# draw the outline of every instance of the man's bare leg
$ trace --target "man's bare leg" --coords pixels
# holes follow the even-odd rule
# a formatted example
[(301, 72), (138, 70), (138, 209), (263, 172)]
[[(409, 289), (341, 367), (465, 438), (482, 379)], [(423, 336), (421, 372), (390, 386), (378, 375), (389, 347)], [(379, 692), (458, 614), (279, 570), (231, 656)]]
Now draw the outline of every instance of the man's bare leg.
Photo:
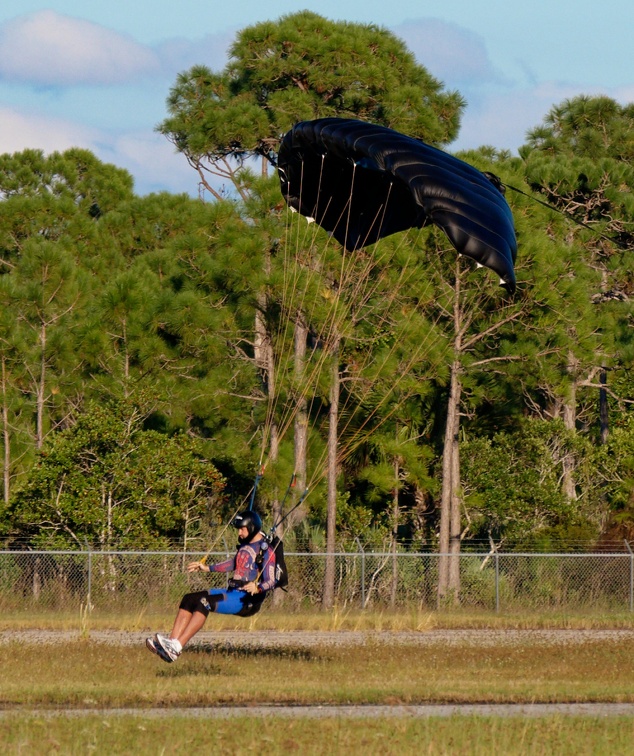
[(179, 608), (170, 633), (169, 637), (173, 639), (179, 639), (185, 629), (192, 619), (193, 613), (185, 609)]
[[(188, 622), (182, 626), (178, 624), (179, 616), (169, 637), (180, 642), (182, 647), (184, 647), (194, 635), (200, 631), (206, 622), (207, 616), (203, 613), (197, 611), (190, 615), (190, 618)], [(184, 610), (180, 610), (179, 614), (183, 611)]]

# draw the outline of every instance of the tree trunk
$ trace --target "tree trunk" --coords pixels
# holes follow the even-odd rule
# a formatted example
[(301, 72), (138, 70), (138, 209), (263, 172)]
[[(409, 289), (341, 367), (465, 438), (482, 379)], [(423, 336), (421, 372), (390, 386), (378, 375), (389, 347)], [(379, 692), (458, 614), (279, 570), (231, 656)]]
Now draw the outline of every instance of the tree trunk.
[(127, 335), (127, 322), (125, 317), (122, 322), (122, 336), (124, 352), (124, 397), (128, 397), (129, 393), (130, 379), (130, 357), (128, 340)]
[[(563, 419), (565, 428), (574, 434), (576, 431), (576, 386), (578, 366), (578, 361), (572, 352), (569, 351), (566, 371), (570, 378), (570, 393), (563, 405)], [(563, 458), (562, 463), (563, 468), (562, 475), (562, 490), (566, 497), (571, 500), (576, 500), (577, 496), (574, 476), (575, 462), (573, 453), (566, 453)]]
[[(438, 592), (439, 599), (445, 599), (460, 581), (456, 577), (456, 567), (459, 563), (460, 542), (459, 457), (459, 411), (462, 385), (459, 378), (460, 364), (458, 360), (454, 360), (451, 367), (450, 385), (444, 441), (442, 469), (442, 482), (439, 551), (439, 569)], [(454, 598), (458, 597), (454, 592)]]
[(455, 379), (454, 395), (456, 404), (455, 411), (455, 426), (452, 438), (451, 467), (451, 508), (449, 546), (450, 557), (449, 562), (449, 593), (458, 604), (460, 589), (460, 560), (461, 538), (461, 500), (460, 491), (461, 487), (460, 468), (459, 423), (459, 414), (461, 390), (462, 386), (457, 374)]
[(393, 610), (396, 605), (398, 578), (397, 538), (400, 514), (399, 501), (399, 487), (398, 489), (400, 469), (399, 461), (395, 460), (394, 464), (395, 484), (393, 491), (392, 508), (392, 542), (391, 546), (392, 554), (392, 578), (390, 596), (390, 605)]
[(451, 366), (450, 379), (450, 388), (448, 400), (442, 466), (442, 485), (440, 523), (438, 597), (441, 602), (451, 597), (457, 603), (459, 596), (460, 514), (460, 475), (459, 452), (460, 408), (462, 390), (460, 357), (463, 348), (462, 339), (461, 278), (460, 260), (456, 259), (453, 305), (453, 327), (454, 337), (453, 350), (454, 358)]
[(294, 372), (297, 394), (297, 403), (294, 424), (294, 468), (297, 488), (301, 496), (306, 486), (308, 426), (307, 403), (304, 381), (305, 360), (308, 334), (308, 329), (303, 313), (298, 313), (295, 323), (294, 342)]
[[(283, 516), (282, 505), (279, 496), (275, 496), (272, 505), (272, 523), (277, 525), (281, 520)], [(272, 602), (274, 606), (279, 607), (284, 601), (285, 595), (283, 591), (279, 590), (273, 591)], [(278, 526), (276, 526), (276, 536), (282, 539), (284, 532), (284, 524), (282, 523)]]
[(44, 420), (45, 389), (46, 367), (46, 326), (42, 323), (40, 331), (40, 345), (41, 349), (40, 368), (40, 379), (37, 387), (36, 410), (36, 447), (39, 451), (43, 446), (44, 434), (43, 424)]
[[(270, 413), (267, 417), (267, 427), (269, 447), (269, 460), (274, 461), (278, 458), (279, 448), (278, 428), (272, 413), (275, 403), (275, 365), (273, 345), (266, 320), (267, 302), (267, 292), (263, 291), (258, 294), (255, 316), (254, 355), (256, 365), (260, 371)], [(264, 266), (265, 274), (270, 274), (270, 257), (267, 253)]]
[(322, 601), (324, 609), (330, 609), (334, 604), (336, 530), (337, 473), (338, 420), (340, 388), (339, 351), (340, 341), (339, 336), (335, 336), (334, 339), (331, 378), (328, 439), (327, 501), (326, 548), (326, 560)]
[(8, 506), (10, 495), (10, 466), (11, 460), (10, 437), (7, 384), (6, 369), (6, 362), (4, 356), (2, 359), (2, 423), (3, 445), (3, 502)]
[(599, 379), (601, 387), (599, 390), (599, 406), (600, 428), (600, 438), (601, 444), (606, 444), (608, 439), (609, 431), (608, 397), (606, 388), (607, 384), (607, 371), (602, 368)]

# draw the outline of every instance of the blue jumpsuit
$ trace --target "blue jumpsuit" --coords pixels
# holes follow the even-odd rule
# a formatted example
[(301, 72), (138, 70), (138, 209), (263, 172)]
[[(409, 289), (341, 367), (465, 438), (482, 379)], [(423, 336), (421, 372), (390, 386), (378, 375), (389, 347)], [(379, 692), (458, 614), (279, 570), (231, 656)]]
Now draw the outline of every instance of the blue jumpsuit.
[[(207, 615), (211, 611), (223, 614), (249, 616), (258, 611), (268, 591), (275, 587), (276, 577), (276, 562), (274, 549), (269, 548), (265, 538), (261, 540), (241, 545), (233, 558), (209, 567), (210, 572), (234, 573), (227, 589), (213, 589), (185, 595), (180, 606), (189, 611), (199, 611)], [(258, 579), (258, 594), (252, 595), (246, 592), (241, 586)], [(264, 551), (261, 569), (256, 560), (261, 550)], [(261, 549), (264, 544), (267, 550)]]

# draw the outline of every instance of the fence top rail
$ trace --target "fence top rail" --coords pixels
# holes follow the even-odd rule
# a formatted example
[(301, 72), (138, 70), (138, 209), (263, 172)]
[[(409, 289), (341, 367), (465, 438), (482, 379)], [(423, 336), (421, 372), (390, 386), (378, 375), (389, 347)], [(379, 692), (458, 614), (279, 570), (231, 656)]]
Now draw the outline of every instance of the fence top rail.
[[(474, 559), (515, 558), (519, 557), (528, 558), (632, 558), (632, 552), (625, 551), (619, 552), (502, 552), (487, 553), (483, 552), (468, 552), (455, 555), (449, 553), (433, 552), (372, 552), (368, 551), (332, 552), (285, 551), (285, 556), (340, 557), (389, 558), (395, 557), (402, 558), (433, 558), (446, 557), (451, 558), (457, 556), (461, 559)], [(227, 558), (226, 550), (213, 552), (197, 551), (180, 551), (176, 550), (164, 551), (98, 550), (0, 550), (0, 555), (33, 556), (88, 556), (166, 556), (182, 558), (192, 558), (206, 556)]]

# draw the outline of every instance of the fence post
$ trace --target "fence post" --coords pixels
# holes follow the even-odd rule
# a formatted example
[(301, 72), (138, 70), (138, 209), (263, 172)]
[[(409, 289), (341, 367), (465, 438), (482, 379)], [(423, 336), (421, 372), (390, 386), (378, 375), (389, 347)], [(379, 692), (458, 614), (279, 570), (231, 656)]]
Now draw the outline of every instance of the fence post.
[(496, 609), (496, 613), (499, 613), (500, 606), (499, 581), (499, 555), (497, 551), (495, 553), (495, 595)]
[(361, 592), (361, 608), (364, 609), (366, 604), (365, 597), (365, 553), (359, 538), (355, 536), (355, 540), (356, 540), (359, 548), (359, 552), (361, 556)]
[(92, 601), (91, 597), (92, 589), (92, 551), (89, 545), (87, 543), (87, 548), (88, 552), (87, 557), (88, 564), (87, 565), (87, 607), (90, 608), (92, 607)]
[(634, 553), (628, 541), (624, 540), (625, 544), (628, 551), (630, 555), (630, 587), (629, 604), (630, 612), (634, 612)]

